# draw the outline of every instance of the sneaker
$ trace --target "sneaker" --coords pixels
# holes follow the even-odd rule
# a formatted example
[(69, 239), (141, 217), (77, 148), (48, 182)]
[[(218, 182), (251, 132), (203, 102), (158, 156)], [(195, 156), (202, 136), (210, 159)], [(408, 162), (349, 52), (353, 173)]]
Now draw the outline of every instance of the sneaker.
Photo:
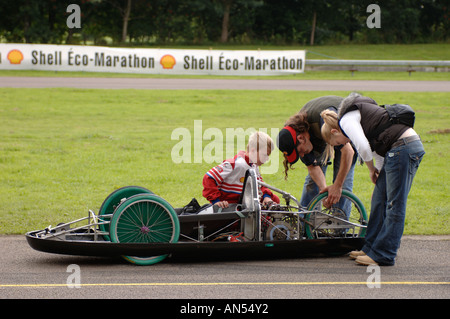
[(369, 266), (370, 265), (378, 265), (378, 263), (373, 260), (373, 259), (368, 256), (360, 256), (355, 259), (355, 262), (361, 265)]
[(356, 251), (352, 251), (349, 253), (349, 257), (352, 259), (355, 259), (360, 256), (366, 256), (366, 254), (361, 250), (362, 251), (354, 250)]

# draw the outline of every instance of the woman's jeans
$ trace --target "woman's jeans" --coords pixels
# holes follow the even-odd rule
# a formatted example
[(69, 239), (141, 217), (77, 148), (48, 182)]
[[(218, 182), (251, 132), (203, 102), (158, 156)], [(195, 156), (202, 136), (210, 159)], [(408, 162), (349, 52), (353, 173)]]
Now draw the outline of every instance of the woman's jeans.
[(362, 249), (368, 256), (381, 265), (394, 265), (404, 228), (407, 199), (414, 177), (421, 161), (425, 153), (421, 140), (417, 140), (410, 143), (393, 148), (386, 154), (383, 167), (378, 177), (372, 197), (371, 206), (371, 211), (365, 239), (365, 244)]

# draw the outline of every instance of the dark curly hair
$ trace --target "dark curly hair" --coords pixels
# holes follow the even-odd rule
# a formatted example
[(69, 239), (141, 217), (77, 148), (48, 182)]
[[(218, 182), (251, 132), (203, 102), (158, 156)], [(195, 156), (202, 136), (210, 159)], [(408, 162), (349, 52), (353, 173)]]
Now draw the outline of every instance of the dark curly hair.
[[(292, 116), (286, 121), (285, 126), (289, 126), (293, 128), (296, 132), (296, 136), (303, 133), (308, 132), (310, 126), (307, 120), (307, 116), (306, 112), (301, 111)], [(284, 157), (284, 162), (283, 160), (285, 179), (289, 178), (288, 177), (288, 170), (290, 169), (294, 169), (287, 159), (287, 155), (283, 153)]]

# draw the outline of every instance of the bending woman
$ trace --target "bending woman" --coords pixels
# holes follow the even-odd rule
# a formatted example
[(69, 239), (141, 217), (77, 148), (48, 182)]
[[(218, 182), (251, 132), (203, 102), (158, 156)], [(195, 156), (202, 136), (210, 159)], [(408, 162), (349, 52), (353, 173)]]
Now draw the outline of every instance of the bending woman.
[(321, 130), (324, 140), (333, 146), (352, 142), (362, 159), (366, 164), (369, 170), (371, 179), (375, 186), (371, 203), (371, 211), (365, 239), (365, 244), (361, 251), (354, 251), (349, 254), (358, 264), (367, 265), (394, 265), (404, 228), (407, 198), (416, 172), (425, 152), (419, 136), (412, 128), (402, 124), (393, 124), (376, 136), (371, 136), (377, 127), (389, 122), (389, 116), (386, 110), (378, 105), (373, 99), (353, 93), (342, 101), (338, 114), (326, 110), (320, 114), (325, 123)]

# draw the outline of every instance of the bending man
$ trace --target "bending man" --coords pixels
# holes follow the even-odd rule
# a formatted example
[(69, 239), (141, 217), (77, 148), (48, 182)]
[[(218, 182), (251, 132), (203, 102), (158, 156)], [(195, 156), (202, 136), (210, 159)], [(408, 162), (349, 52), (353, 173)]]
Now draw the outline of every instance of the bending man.
[[(319, 114), (326, 109), (337, 113), (338, 108), (343, 98), (336, 96), (324, 96), (309, 101), (299, 112), (288, 119), (284, 127), (280, 132), (277, 140), (279, 149), (284, 155), (285, 178), (287, 179), (289, 169), (292, 169), (292, 165), (300, 159), (306, 166), (308, 170), (308, 174), (305, 180), (301, 201), (301, 205), (306, 207), (317, 194), (328, 191), (328, 196), (326, 205), (331, 206), (339, 201), (343, 190), (352, 191), (353, 184), (354, 168), (357, 156), (350, 143), (342, 146), (328, 147), (321, 134), (321, 129), (323, 121)], [(327, 168), (334, 154), (333, 169), (333, 184), (327, 187), (325, 175)], [(348, 215), (351, 203), (341, 204)]]

